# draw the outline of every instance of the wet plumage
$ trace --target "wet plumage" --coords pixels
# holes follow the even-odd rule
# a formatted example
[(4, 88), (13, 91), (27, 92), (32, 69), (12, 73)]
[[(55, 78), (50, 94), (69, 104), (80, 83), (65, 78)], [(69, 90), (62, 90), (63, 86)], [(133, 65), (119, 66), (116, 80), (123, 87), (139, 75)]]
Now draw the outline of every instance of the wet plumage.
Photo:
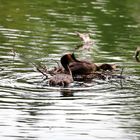
[(74, 75), (89, 74), (95, 72), (98, 68), (96, 64), (86, 61), (81, 61), (75, 58), (74, 54), (71, 54), (71, 56), (73, 60), (69, 65), (71, 71), (73, 75)]
[(73, 79), (71, 71), (69, 67), (69, 63), (72, 61), (73, 61), (70, 55), (71, 54), (67, 54), (63, 56), (62, 55), (60, 62), (61, 60), (61, 63), (64, 69), (65, 69), (65, 73), (61, 73), (57, 74), (50, 78), (49, 83), (50, 86), (60, 86), (65, 87), (69, 86), (69, 84), (73, 82)]

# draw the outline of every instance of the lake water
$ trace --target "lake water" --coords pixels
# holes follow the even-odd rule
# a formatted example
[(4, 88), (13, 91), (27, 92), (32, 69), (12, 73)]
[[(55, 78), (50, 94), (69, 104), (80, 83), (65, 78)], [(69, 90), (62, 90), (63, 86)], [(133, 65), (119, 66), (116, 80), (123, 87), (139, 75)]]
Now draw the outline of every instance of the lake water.
[[(140, 140), (140, 64), (134, 58), (135, 49), (140, 45), (140, 0), (125, 0), (121, 1), (113, 0), (77, 0), (73, 1), (65, 0), (19, 0), (0, 0), (0, 88), (0, 140), (7, 140), (72, 140)], [(77, 83), (68, 89), (48, 87), (45, 82), (41, 73), (37, 72), (32, 63), (36, 64), (41, 63), (50, 68), (57, 66), (55, 61), (59, 61), (60, 57), (67, 52), (73, 52), (74, 48), (82, 42), (76, 35), (76, 32), (85, 33), (89, 33), (94, 43), (90, 51), (86, 50), (77, 50), (75, 53), (78, 58), (90, 60), (97, 63), (109, 63), (116, 64), (125, 70), (123, 72), (127, 79), (105, 80), (94, 80), (90, 83)], [(88, 86), (83, 86), (85, 84)]]

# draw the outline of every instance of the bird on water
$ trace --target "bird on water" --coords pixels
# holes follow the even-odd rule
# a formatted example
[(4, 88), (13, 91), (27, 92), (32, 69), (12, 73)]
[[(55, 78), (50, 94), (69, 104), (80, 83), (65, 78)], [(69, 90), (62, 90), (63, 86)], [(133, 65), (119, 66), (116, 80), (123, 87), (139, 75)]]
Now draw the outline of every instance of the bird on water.
[(65, 73), (59, 73), (50, 78), (49, 83), (50, 86), (60, 86), (65, 87), (69, 86), (69, 84), (73, 82), (73, 79), (71, 71), (69, 67), (70, 62), (71, 62), (74, 60), (72, 59), (70, 54), (65, 54), (67, 55), (62, 56), (60, 61), (65, 71), (63, 72)]
[(96, 65), (96, 64), (86, 61), (81, 61), (77, 59), (76, 58), (74, 54), (74, 53), (70, 54), (66, 54), (62, 56), (60, 61), (64, 69), (64, 72), (62, 73), (57, 74), (52, 77), (49, 81), (49, 85), (52, 86), (61, 86), (66, 87), (71, 83), (73, 82), (73, 76), (78, 75), (87, 75), (97, 70), (99, 68)]

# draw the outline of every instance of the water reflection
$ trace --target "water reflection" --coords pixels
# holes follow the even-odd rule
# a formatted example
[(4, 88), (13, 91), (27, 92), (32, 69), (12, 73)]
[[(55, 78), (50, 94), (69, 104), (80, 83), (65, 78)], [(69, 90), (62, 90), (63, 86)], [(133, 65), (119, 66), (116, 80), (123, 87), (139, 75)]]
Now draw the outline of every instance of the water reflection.
[(72, 97), (74, 92), (69, 89), (62, 89), (60, 92), (63, 97)]

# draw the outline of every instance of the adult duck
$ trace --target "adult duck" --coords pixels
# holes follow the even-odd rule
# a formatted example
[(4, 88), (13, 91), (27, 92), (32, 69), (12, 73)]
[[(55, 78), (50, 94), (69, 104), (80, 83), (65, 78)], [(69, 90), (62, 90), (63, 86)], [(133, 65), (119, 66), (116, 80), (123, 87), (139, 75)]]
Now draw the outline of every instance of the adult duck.
[[(96, 74), (96, 71), (104, 70), (102, 71), (113, 71), (116, 67), (116, 65), (112, 64), (102, 64), (98, 66), (95, 64), (88, 61), (83, 61), (76, 59), (75, 55), (74, 54), (74, 53), (70, 54), (66, 54), (65, 57), (61, 57), (65, 59), (61, 59), (61, 63), (67, 73), (69, 70), (70, 69), (71, 72), (74, 80), (77, 81), (83, 81), (92, 80), (93, 78), (97, 78), (104, 79), (104, 76), (101, 74), (97, 72)], [(69, 65), (69, 69), (66, 66), (67, 62)]]
[(97, 69), (98, 71), (98, 66), (95, 64), (87, 61), (83, 61), (76, 59), (75, 55), (74, 54), (74, 53), (67, 55), (70, 57), (68, 58), (72, 60), (70, 64), (69, 63), (69, 67), (72, 73), (72, 75), (87, 75), (92, 73), (96, 71)]

